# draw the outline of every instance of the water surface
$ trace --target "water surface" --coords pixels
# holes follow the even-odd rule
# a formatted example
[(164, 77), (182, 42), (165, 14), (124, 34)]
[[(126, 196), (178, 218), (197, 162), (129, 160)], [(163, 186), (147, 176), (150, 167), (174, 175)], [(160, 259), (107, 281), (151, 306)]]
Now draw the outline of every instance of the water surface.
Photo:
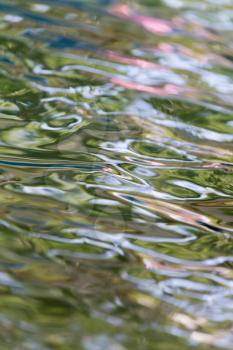
[(231, 349), (233, 341), (233, 228), (232, 224), (233, 188), (233, 0), (134, 0), (130, 1), (92, 0), (39, 0), (20, 0), (4, 1), (0, 0), (0, 116), (1, 120), (0, 139), (0, 240), (0, 340), (2, 350), (70, 350), (192, 350)]

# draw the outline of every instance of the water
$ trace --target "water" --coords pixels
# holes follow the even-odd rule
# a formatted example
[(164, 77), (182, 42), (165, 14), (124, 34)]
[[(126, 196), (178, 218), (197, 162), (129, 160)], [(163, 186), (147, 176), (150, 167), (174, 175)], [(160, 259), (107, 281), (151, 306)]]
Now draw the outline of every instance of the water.
[(2, 350), (66, 350), (70, 349), (91, 350), (188, 350), (233, 349), (233, 243), (232, 239), (233, 173), (233, 4), (232, 0), (136, 0), (121, 2), (108, 0), (39, 0), (21, 0), (4, 1), (0, 0), (0, 119), (0, 194), (1, 198), (0, 237), (0, 337)]

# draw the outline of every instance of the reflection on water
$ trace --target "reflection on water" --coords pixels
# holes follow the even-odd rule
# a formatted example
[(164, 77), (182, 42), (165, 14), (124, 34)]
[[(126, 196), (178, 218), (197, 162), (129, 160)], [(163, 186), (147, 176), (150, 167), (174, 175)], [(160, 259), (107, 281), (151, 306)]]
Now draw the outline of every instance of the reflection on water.
[(132, 350), (231, 349), (233, 341), (233, 246), (232, 239), (233, 175), (233, 99), (233, 0), (121, 0), (55, 0), (0, 0), (0, 116), (1, 120), (0, 147), (1, 244), (0, 249), (0, 329), (1, 349), (30, 349)]

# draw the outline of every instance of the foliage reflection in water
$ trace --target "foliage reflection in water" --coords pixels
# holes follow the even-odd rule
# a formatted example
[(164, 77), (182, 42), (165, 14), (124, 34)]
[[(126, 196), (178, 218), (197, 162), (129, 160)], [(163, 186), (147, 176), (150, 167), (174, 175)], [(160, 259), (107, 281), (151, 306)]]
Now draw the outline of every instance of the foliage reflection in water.
[(125, 0), (120, 1), (108, 0), (11, 0), (0, 0), (0, 95), (0, 166), (1, 224), (0, 268), (0, 331), (1, 349), (30, 349), (131, 350), (231, 349), (233, 341), (233, 264), (232, 223), (233, 189), (232, 183), (233, 159), (233, 72), (233, 5), (231, 0)]

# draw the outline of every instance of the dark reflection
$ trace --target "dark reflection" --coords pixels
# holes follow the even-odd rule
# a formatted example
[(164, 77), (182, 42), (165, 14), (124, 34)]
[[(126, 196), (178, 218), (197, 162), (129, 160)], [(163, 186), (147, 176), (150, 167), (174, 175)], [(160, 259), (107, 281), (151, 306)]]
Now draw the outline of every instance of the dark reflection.
[(0, 94), (0, 186), (0, 307), (0, 340), (2, 349), (115, 350), (137, 349), (139, 350), (232, 349), (233, 293), (232, 217), (233, 197), (232, 174), (233, 157), (232, 70), (232, 5), (230, 0), (160, 1), (74, 0), (4, 1), (0, 2)]

